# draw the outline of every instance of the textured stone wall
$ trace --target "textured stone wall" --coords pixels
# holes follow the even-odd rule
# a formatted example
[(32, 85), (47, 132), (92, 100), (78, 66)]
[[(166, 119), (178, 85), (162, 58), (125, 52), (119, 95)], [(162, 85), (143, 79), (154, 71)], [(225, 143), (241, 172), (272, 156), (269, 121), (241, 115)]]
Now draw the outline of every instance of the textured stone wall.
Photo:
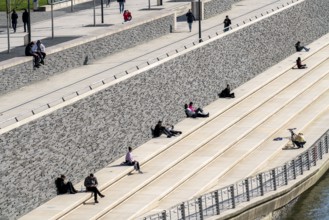
[(211, 0), (209, 1), (205, 1), (203, 4), (204, 15), (204, 19), (207, 19), (229, 10), (232, 8), (232, 4), (233, 4), (242, 0)]
[[(50, 76), (78, 66), (82, 66), (87, 59), (90, 63), (95, 59), (106, 56), (151, 40), (170, 33), (171, 27), (174, 27), (175, 17), (174, 13), (155, 19), (149, 21), (131, 28), (127, 29), (102, 37), (90, 41), (90, 37), (80, 38), (63, 44), (69, 45), (73, 43), (80, 45), (75, 46), (53, 53), (47, 55), (46, 64), (35, 70), (33, 68), (32, 58), (26, 62), (4, 69), (0, 70), (0, 94), (8, 92), (29, 84), (46, 78)], [(52, 48), (58, 48), (56, 46)]]
[(298, 40), (308, 44), (329, 32), (329, 0), (306, 0), (293, 7), (218, 39), (149, 70), (114, 85), (93, 95), (22, 126), (2, 134), (0, 138), (0, 174), (1, 178), (0, 199), (1, 216), (7, 216), (14, 219), (55, 196), (54, 180), (57, 175), (64, 173), (75, 183), (82, 179), (87, 174), (102, 168), (115, 159), (124, 154), (127, 146), (136, 147), (150, 139), (150, 126), (155, 124), (158, 119), (163, 119), (174, 124), (185, 118), (182, 105), (192, 99), (197, 105), (204, 106), (217, 99), (217, 93), (229, 83), (235, 88), (295, 52), (294, 43)]

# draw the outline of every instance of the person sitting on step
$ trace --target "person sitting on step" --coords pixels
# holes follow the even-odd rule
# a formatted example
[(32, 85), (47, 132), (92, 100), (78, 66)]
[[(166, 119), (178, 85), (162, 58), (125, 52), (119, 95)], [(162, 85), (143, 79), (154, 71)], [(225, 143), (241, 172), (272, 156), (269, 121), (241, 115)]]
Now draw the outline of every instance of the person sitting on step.
[(130, 147), (128, 147), (128, 151), (125, 158), (125, 164), (129, 165), (130, 166), (134, 166), (134, 169), (140, 173), (140, 174), (144, 173), (140, 170), (140, 166), (138, 161), (134, 160), (132, 153), (132, 148)]
[(70, 194), (74, 194), (78, 192), (74, 187), (72, 183), (70, 181), (66, 181), (66, 179), (65, 175), (62, 175), (55, 180), (55, 184), (57, 189), (57, 193), (58, 195), (63, 194), (65, 194), (69, 192)]
[(297, 68), (299, 69), (303, 69), (307, 68), (306, 64), (302, 64), (301, 62), (301, 58), (299, 56), (296, 61)]
[(104, 195), (102, 195), (99, 191), (97, 187), (98, 183), (97, 178), (91, 173), (90, 175), (85, 178), (84, 184), (86, 188), (87, 191), (93, 192), (94, 196), (94, 199), (95, 203), (98, 203), (97, 196), (98, 195), (102, 198), (106, 196)]
[(202, 117), (209, 117), (209, 113), (205, 114), (204, 114), (202, 109), (200, 108), (195, 109), (193, 106), (193, 102), (190, 102), (190, 105), (186, 104), (184, 106), (185, 113), (187, 117), (193, 117), (191, 118)]
[(299, 40), (295, 45), (296, 51), (299, 52), (303, 50), (303, 49), (307, 52), (311, 49), (309, 48), (304, 47), (306, 46), (301, 46), (301, 42)]
[(227, 86), (224, 90), (223, 89), (219, 95), (220, 98), (235, 98), (235, 94), (230, 92), (232, 91), (231, 90), (229, 84), (227, 84)]
[(167, 135), (168, 139), (169, 138), (178, 134), (180, 134), (183, 132), (174, 130), (173, 131), (174, 127), (175, 126), (164, 126), (162, 125), (162, 121), (158, 121), (158, 122), (153, 131), (153, 137), (159, 137), (163, 134)]

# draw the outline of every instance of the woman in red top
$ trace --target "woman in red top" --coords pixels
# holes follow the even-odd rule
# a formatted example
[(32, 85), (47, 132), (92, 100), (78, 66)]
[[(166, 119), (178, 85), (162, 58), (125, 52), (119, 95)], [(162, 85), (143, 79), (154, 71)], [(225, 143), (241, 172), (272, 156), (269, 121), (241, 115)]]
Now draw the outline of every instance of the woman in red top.
[(124, 20), (124, 22), (130, 21), (132, 18), (131, 12), (129, 10), (125, 10), (123, 14)]

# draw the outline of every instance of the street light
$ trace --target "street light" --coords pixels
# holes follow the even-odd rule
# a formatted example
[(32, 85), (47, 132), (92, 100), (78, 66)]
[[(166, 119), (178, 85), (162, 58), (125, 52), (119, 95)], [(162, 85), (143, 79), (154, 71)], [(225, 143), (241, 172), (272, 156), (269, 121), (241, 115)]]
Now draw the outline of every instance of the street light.
[(10, 53), (10, 40), (9, 25), (10, 15), (9, 6), (10, 2), (9, 4), (9, 0), (6, 0), (6, 4), (7, 18), (7, 33), (8, 49), (8, 53)]
[(52, 40), (54, 37), (54, 23), (53, 8), (53, 0), (51, 0), (51, 19), (52, 33)]
[(31, 17), (30, 4), (30, 0), (28, 0), (28, 42), (31, 42)]
[(201, 0), (198, 0), (199, 12), (199, 43), (203, 42), (202, 41), (201, 30)]

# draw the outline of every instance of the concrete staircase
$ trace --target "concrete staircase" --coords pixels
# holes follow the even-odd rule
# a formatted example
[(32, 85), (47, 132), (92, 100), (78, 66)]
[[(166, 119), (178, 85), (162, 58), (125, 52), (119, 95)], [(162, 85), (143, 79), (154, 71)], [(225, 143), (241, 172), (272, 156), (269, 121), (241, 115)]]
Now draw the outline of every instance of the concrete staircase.
[[(287, 127), (297, 126), (300, 131), (310, 125), (312, 121), (322, 120), (323, 114), (328, 108), (328, 83), (329, 71), (325, 68), (328, 64), (329, 50), (327, 38), (322, 38), (319, 43), (311, 45), (312, 53), (303, 53), (304, 62), (308, 64), (309, 68), (302, 70), (292, 70), (293, 60), (299, 55), (295, 55), (289, 58), (238, 88), (234, 91), (237, 98), (233, 99), (221, 99), (207, 106), (205, 110), (210, 112), (211, 117), (204, 119), (186, 119), (176, 125), (177, 130), (183, 130), (183, 135), (174, 139), (160, 138), (154, 139), (144, 144), (134, 151), (134, 155), (142, 164), (143, 175), (127, 175), (133, 168), (118, 166), (124, 159), (120, 158), (111, 165), (95, 174), (101, 184), (100, 188), (106, 197), (96, 205), (83, 205), (83, 202), (92, 203), (92, 199), (89, 194), (80, 193), (75, 195), (65, 195), (59, 196), (24, 216), (20, 219), (134, 219), (165, 209), (171, 206), (217, 187), (223, 186), (245, 177), (261, 169), (265, 169), (266, 160), (275, 160), (281, 151), (283, 142), (278, 146), (272, 143), (273, 137), (286, 132)], [(79, 188), (82, 182), (75, 187)]]

